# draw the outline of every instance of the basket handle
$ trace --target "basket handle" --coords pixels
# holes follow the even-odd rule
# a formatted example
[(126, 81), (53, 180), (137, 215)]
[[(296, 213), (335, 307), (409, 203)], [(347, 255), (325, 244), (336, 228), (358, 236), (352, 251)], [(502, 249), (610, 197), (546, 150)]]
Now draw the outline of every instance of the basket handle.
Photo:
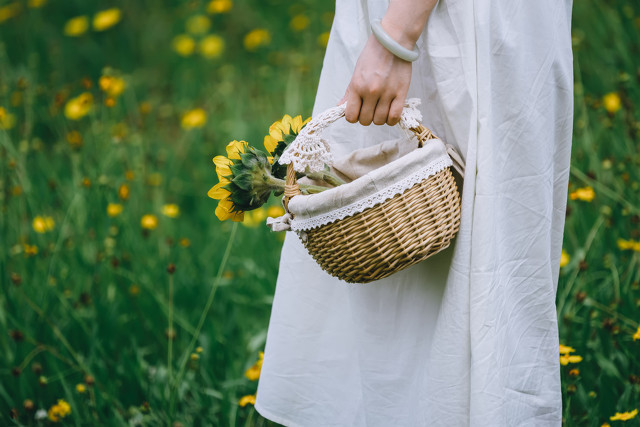
[[(289, 212), (289, 201), (294, 197), (301, 194), (296, 175), (296, 169), (303, 168), (298, 171), (303, 173), (309, 161), (322, 162), (322, 169), (325, 163), (331, 163), (332, 161), (328, 143), (319, 137), (319, 132), (332, 123), (344, 116), (346, 103), (329, 109), (310, 121), (300, 132), (296, 138), (279, 159), (281, 164), (287, 164), (287, 174), (282, 202), (286, 211)], [(399, 124), (403, 129), (407, 129), (413, 133), (418, 141), (418, 149), (422, 147), (428, 140), (437, 138), (430, 129), (421, 124), (422, 116), (416, 108), (420, 101), (414, 98), (407, 101)], [(302, 138), (303, 143), (302, 150), (289, 150), (304, 132), (306, 136)]]

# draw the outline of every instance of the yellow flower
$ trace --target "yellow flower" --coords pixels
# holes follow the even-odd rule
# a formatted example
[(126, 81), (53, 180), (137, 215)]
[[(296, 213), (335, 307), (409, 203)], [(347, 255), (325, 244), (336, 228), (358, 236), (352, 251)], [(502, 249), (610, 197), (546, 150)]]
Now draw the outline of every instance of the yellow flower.
[(120, 9), (116, 8), (112, 8), (95, 13), (92, 24), (95, 31), (103, 31), (112, 27), (118, 23), (121, 19), (121, 13)]
[(86, 15), (82, 15), (70, 19), (66, 23), (63, 30), (65, 35), (72, 37), (77, 37), (82, 35), (88, 31), (89, 25), (89, 20)]
[(179, 240), (179, 244), (184, 247), (189, 247), (191, 244), (190, 239), (184, 237)]
[(599, 427), (610, 427), (610, 424), (606, 422), (605, 422)]
[(613, 416), (610, 417), (610, 420), (619, 420), (624, 421), (632, 419), (638, 414), (638, 409), (634, 409), (633, 411), (620, 413), (618, 412)]
[(582, 357), (577, 355), (574, 355), (564, 354), (560, 356), (560, 361), (561, 365), (565, 366), (569, 363), (577, 363), (581, 361), (582, 361)]
[(152, 214), (145, 214), (141, 219), (141, 224), (142, 228), (150, 230), (152, 230), (156, 228), (158, 224), (158, 220), (156, 216)]
[(602, 101), (605, 108), (610, 114), (616, 113), (621, 107), (621, 101), (619, 95), (615, 92), (610, 92), (603, 97)]
[(14, 2), (0, 8), (0, 23), (1, 23), (10, 19), (17, 15), (21, 10), (21, 4), (18, 2)]
[(188, 129), (197, 128), (204, 126), (207, 120), (207, 115), (206, 111), (201, 108), (198, 108), (188, 111), (182, 116), (181, 125), (184, 129)]
[(209, 59), (213, 59), (220, 56), (224, 50), (225, 43), (221, 36), (213, 35), (209, 35), (201, 40), (199, 46), (199, 51), (202, 56)]
[(254, 210), (245, 212), (245, 217), (242, 225), (249, 227), (255, 227), (263, 223), (267, 217), (267, 210), (261, 207)]
[(55, 223), (52, 217), (48, 216), (36, 216), (33, 220), (32, 225), (33, 229), (38, 233), (45, 233), (54, 229)]
[(57, 422), (71, 413), (71, 409), (69, 404), (65, 401), (63, 399), (59, 399), (56, 404), (51, 407), (48, 411), (48, 416), (49, 420), (53, 422)]
[(1, 107), (0, 108), (0, 129), (5, 130), (11, 129), (15, 124), (16, 118), (15, 120), (15, 115), (12, 114), (8, 112), (5, 108)]
[(197, 15), (190, 17), (187, 21), (185, 26), (187, 31), (188, 32), (195, 35), (202, 35), (207, 33), (211, 26), (211, 23), (208, 17), (203, 15)]
[(279, 217), (285, 214), (285, 209), (280, 206), (269, 206), (267, 210), (267, 216), (270, 217)]
[(268, 45), (271, 41), (271, 35), (269, 31), (265, 29), (255, 29), (245, 35), (244, 40), (244, 45), (247, 50), (251, 51), (255, 51), (260, 47)]
[(40, 8), (44, 6), (47, 2), (47, 0), (28, 0), (27, 5), (30, 8)]
[(294, 134), (298, 134), (304, 125), (312, 119), (310, 117), (303, 121), (301, 116), (299, 115), (293, 118), (287, 114), (285, 114), (282, 119), (273, 123), (269, 129), (269, 135), (265, 136), (264, 143), (265, 148), (269, 153), (273, 153), (279, 142), (284, 139), (284, 135)]
[[(240, 141), (234, 140), (229, 143), (226, 148), (228, 159), (233, 159), (240, 160), (240, 154), (245, 152), (245, 148), (249, 145), (246, 141), (242, 140)], [(217, 157), (223, 157), (222, 155)], [(214, 161), (215, 164), (215, 158)]]
[(565, 267), (570, 261), (570, 257), (568, 253), (563, 249), (561, 253), (560, 262), (560, 267)]
[(569, 194), (571, 200), (576, 200), (576, 199), (588, 202), (591, 202), (595, 196), (594, 189), (590, 186), (586, 186), (588, 187), (579, 188), (575, 191)]
[(575, 352), (575, 349), (571, 347), (560, 344), (559, 347), (559, 353), (562, 354), (567, 354), (573, 352)]
[(121, 214), (123, 210), (123, 206), (121, 204), (113, 203), (108, 203), (107, 208), (107, 212), (108, 216), (113, 217), (115, 217)]
[(330, 32), (327, 31), (320, 34), (317, 39), (318, 44), (323, 47), (327, 47), (330, 35)]
[(182, 34), (177, 36), (173, 39), (172, 45), (174, 49), (179, 55), (184, 56), (190, 56), (194, 51), (196, 45), (194, 39), (187, 35)]
[(632, 250), (638, 252), (640, 252), (640, 241), (618, 239), (617, 241), (617, 245), (620, 250)]
[(69, 145), (73, 148), (80, 148), (83, 144), (83, 138), (81, 134), (76, 130), (75, 130), (68, 132), (66, 135), (66, 139)]
[(162, 209), (162, 213), (166, 216), (171, 218), (175, 218), (180, 215), (178, 214), (180, 213), (179, 206), (175, 204), (165, 204)]
[(69, 100), (66, 104), (64, 113), (67, 118), (73, 120), (78, 120), (87, 115), (92, 107), (93, 101), (93, 96), (88, 92), (84, 92), (78, 96)]
[(640, 325), (635, 333), (634, 333), (633, 338), (634, 342), (636, 340), (640, 340)]
[(24, 249), (25, 256), (30, 256), (37, 255), (38, 253), (38, 249), (36, 245), (34, 245), (24, 244), (23, 250)]
[(226, 198), (221, 200), (220, 200), (215, 210), (215, 214), (220, 221), (224, 221), (230, 219), (235, 222), (242, 222), (244, 219), (244, 212), (235, 210), (235, 205), (234, 207), (233, 202)]
[(76, 391), (81, 394), (85, 393), (86, 391), (86, 386), (84, 384), (80, 383), (76, 385)]
[(233, 2), (230, 0), (213, 0), (208, 3), (207, 9), (208, 14), (217, 14), (226, 13), (231, 10), (233, 6)]
[(112, 97), (118, 97), (124, 90), (126, 85), (124, 80), (122, 78), (111, 76), (100, 76), (99, 83), (100, 89), (108, 95)]
[(294, 16), (290, 22), (290, 28), (294, 31), (299, 32), (304, 30), (309, 26), (310, 22), (310, 20), (306, 15), (302, 14), (297, 14), (299, 15)]
[(230, 167), (232, 165), (232, 161), (228, 158), (223, 156), (217, 156), (213, 158), (213, 162), (216, 167), (216, 171), (218, 178), (220, 182), (227, 181), (223, 184), (225, 185), (229, 182), (223, 178), (232, 175)]
[(118, 190), (118, 197), (122, 200), (128, 200), (130, 192), (129, 186), (128, 185), (123, 183), (124, 184), (121, 184)]
[(243, 407), (247, 405), (248, 404), (255, 404), (256, 399), (256, 395), (255, 394), (253, 395), (247, 395), (242, 397), (239, 401), (239, 406)]
[(264, 353), (263, 351), (259, 352), (259, 357), (255, 364), (251, 367), (245, 372), (245, 376), (250, 380), (253, 381), (258, 379), (260, 375), (262, 365), (263, 361)]

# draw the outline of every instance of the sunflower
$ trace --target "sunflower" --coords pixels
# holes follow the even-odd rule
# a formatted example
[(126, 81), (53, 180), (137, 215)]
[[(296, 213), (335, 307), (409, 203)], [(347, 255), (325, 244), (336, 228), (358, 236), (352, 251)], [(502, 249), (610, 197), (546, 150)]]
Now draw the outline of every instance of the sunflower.
[(282, 119), (273, 123), (269, 129), (269, 135), (264, 136), (264, 147), (271, 156), (270, 161), (273, 165), (272, 170), (273, 175), (278, 178), (283, 179), (286, 174), (286, 166), (278, 164), (277, 160), (282, 154), (288, 145), (293, 141), (300, 131), (311, 119), (310, 117), (303, 121), (301, 115), (299, 115), (293, 118), (286, 113)]

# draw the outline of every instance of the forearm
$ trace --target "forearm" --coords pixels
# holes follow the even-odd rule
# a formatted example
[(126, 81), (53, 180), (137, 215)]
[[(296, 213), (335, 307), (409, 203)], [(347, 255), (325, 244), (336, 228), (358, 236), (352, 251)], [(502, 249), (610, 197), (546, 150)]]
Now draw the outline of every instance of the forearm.
[(429, 16), (438, 0), (390, 0), (389, 6), (385, 15), (382, 20), (381, 25), (390, 36), (402, 45), (410, 49), (414, 47), (427, 22)]

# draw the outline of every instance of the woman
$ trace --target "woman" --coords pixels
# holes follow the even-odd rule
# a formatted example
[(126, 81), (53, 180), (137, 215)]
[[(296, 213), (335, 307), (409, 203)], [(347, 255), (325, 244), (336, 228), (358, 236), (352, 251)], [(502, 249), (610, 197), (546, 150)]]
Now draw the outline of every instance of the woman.
[[(382, 426), (560, 426), (562, 407), (555, 303), (567, 192), (573, 113), (573, 82), (570, 28), (572, 0), (439, 0), (338, 0), (316, 99), (313, 115), (346, 100), (346, 121), (332, 125), (326, 135), (336, 156), (398, 136), (395, 127), (366, 125), (396, 124), (405, 97), (421, 97), (424, 123), (446, 142), (455, 145), (466, 161), (460, 232), (450, 248), (423, 262), (380, 281), (364, 285), (348, 285), (323, 273), (291, 232), (285, 239), (255, 407), (262, 416), (285, 425)], [(416, 43), (421, 55), (413, 64), (396, 57), (371, 35), (370, 22), (382, 18), (382, 28), (396, 41), (410, 50)]]

